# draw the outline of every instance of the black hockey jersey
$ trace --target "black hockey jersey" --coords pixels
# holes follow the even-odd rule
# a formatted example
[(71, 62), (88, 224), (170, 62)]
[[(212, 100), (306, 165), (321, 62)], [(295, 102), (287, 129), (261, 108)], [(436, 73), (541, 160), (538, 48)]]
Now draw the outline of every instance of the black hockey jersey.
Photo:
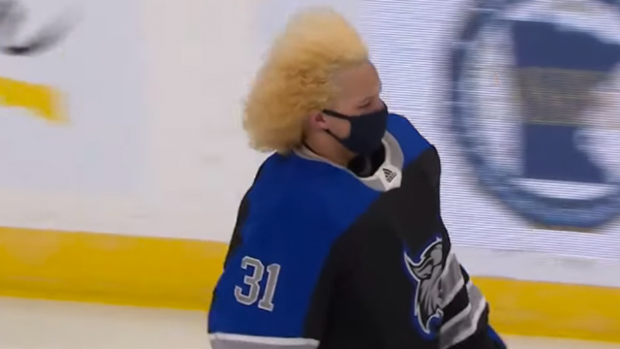
[(483, 349), (503, 347), (488, 325), (488, 305), (480, 291), (472, 283), (452, 251), (449, 237), (441, 218), (439, 197), (440, 163), (436, 149), (403, 117), (391, 114), (384, 140), (385, 160), (373, 176), (361, 179), (347, 169), (331, 164), (305, 149), (286, 156), (274, 154), (264, 162), (251, 188), (243, 199), (223, 274), (216, 287), (208, 324), (213, 349), (269, 349), (273, 348), (308, 349), (413, 349), (462, 348)]

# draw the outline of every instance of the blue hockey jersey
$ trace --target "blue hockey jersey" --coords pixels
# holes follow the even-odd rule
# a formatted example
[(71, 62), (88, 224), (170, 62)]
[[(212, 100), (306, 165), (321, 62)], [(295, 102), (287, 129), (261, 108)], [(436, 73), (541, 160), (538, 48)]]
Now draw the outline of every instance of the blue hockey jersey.
[(216, 287), (208, 324), (213, 349), (270, 349), (275, 348), (314, 349), (350, 348), (359, 349), (501, 348), (501, 342), (488, 327), (488, 305), (480, 291), (472, 283), (452, 251), (449, 236), (441, 218), (439, 196), (440, 164), (437, 150), (403, 117), (390, 114), (383, 144), (383, 162), (372, 176), (361, 178), (347, 169), (331, 164), (305, 148), (288, 155), (273, 155), (264, 162), (252, 186), (242, 201), (224, 271)]

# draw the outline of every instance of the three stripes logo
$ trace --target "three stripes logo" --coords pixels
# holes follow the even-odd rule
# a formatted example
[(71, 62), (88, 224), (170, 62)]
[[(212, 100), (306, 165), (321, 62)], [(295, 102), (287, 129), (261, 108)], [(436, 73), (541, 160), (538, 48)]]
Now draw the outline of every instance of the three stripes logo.
[(387, 182), (390, 183), (396, 178), (397, 174), (397, 173), (386, 168), (383, 168), (382, 170), (386, 179)]

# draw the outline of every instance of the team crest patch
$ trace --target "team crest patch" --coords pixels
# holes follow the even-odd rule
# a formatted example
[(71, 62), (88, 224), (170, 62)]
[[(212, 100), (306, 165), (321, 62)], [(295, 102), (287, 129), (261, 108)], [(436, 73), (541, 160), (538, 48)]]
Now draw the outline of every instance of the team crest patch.
[(443, 256), (442, 245), (442, 240), (436, 237), (422, 252), (417, 258), (413, 258), (405, 251), (404, 258), (406, 269), (415, 286), (413, 317), (414, 324), (425, 338), (434, 338), (437, 336), (443, 315), (441, 307), (441, 280)]

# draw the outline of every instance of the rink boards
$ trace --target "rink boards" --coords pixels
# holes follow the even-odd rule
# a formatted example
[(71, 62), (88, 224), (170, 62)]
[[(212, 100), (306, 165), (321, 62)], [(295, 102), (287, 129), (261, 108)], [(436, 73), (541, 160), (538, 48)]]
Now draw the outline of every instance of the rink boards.
[[(125, 236), (106, 234), (75, 233), (9, 228), (0, 228), (0, 295), (61, 300), (68, 300), (155, 307), (166, 307), (182, 309), (207, 309), (213, 287), (219, 275), (227, 247), (224, 243), (193, 240)], [(492, 306), (492, 322), (500, 332), (524, 335), (566, 337), (614, 341), (620, 341), (620, 289), (553, 283), (523, 281), (499, 278), (476, 277), (475, 281), (483, 290)]]

